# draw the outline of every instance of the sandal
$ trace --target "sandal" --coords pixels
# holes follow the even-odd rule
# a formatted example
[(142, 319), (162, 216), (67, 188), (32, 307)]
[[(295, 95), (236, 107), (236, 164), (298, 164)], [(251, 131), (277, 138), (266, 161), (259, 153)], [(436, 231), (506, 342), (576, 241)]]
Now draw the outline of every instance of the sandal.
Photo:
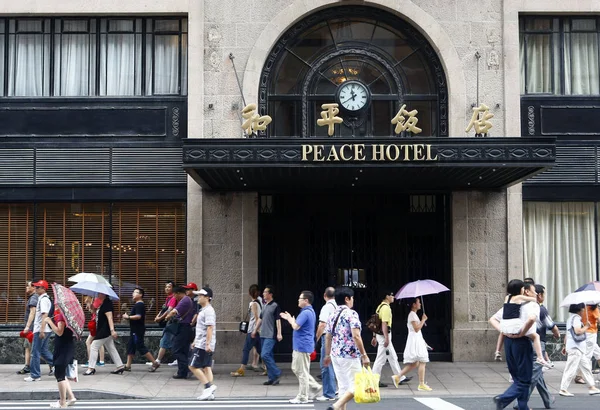
[(63, 405), (61, 405), (60, 400), (55, 402), (54, 402), (50, 404), (50, 408), (65, 408), (67, 407), (66, 403), (63, 407)]
[(76, 404), (77, 400), (77, 397), (76, 399), (75, 397), (71, 399), (66, 401), (66, 403), (67, 407), (74, 406)]

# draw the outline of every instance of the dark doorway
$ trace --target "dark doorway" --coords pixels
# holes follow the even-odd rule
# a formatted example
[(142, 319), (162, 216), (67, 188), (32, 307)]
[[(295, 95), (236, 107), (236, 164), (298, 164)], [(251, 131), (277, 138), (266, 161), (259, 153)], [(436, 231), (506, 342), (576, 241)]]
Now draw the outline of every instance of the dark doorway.
[[(311, 290), (315, 295), (314, 309), (318, 313), (323, 304), (322, 295), (326, 286), (351, 285), (355, 291), (355, 307), (363, 324), (374, 311), (382, 298), (381, 292), (390, 289), (395, 292), (405, 283), (419, 279), (433, 279), (451, 287), (449, 196), (441, 194), (433, 195), (315, 195), (309, 194), (281, 195), (261, 195), (259, 226), (259, 279), (261, 286), (269, 284), (275, 288), (275, 297), (283, 309), (297, 315), (297, 297), (302, 290)], [(426, 296), (424, 302), (429, 324), (423, 331), (426, 340), (434, 349), (430, 356), (432, 360), (451, 360), (451, 294), (447, 292), (439, 295)], [(406, 317), (409, 311), (405, 304), (396, 302), (393, 306), (393, 336), (395, 348), (401, 356), (407, 336)], [(284, 341), (276, 347), (280, 360), (289, 360), (292, 350), (291, 327), (284, 322)], [(369, 352), (376, 351), (369, 345), (371, 334), (363, 329), (363, 338)]]

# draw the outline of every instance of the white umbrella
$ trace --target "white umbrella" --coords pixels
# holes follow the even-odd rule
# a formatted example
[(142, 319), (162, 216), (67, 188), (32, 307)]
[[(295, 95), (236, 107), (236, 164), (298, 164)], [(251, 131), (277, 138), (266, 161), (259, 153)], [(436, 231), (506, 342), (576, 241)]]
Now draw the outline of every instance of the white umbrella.
[(108, 280), (106, 280), (103, 276), (98, 274), (92, 273), (81, 272), (81, 273), (75, 275), (68, 278), (68, 281), (77, 283), (82, 282), (92, 282), (104, 284), (112, 287)]
[(112, 301), (119, 300), (119, 298), (111, 287), (105, 284), (94, 282), (82, 281), (70, 287), (72, 291), (86, 295), (96, 297), (98, 293), (106, 294)]
[(561, 307), (568, 307), (572, 304), (578, 304), (582, 303), (587, 305), (590, 304), (596, 304), (600, 303), (600, 291), (581, 291), (579, 292), (574, 292), (566, 296), (564, 300), (560, 304)]

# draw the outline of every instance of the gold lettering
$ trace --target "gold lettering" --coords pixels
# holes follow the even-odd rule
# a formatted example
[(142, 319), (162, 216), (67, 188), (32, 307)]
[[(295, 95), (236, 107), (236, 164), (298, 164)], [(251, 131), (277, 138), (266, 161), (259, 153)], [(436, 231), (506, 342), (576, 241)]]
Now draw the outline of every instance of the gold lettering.
[[(400, 150), (397, 145), (393, 144), (391, 144), (386, 147), (386, 149), (385, 153), (387, 160), (392, 161), (397, 161), (400, 155)], [(394, 151), (394, 155), (392, 157), (392, 151)]]
[(354, 148), (354, 160), (360, 161), (364, 161), (365, 160), (365, 156), (364, 155), (363, 150), (365, 146), (364, 144), (353, 144)]
[(413, 147), (413, 152), (414, 154), (413, 159), (416, 161), (421, 161), (425, 159), (423, 156), (423, 152), (424, 146), (423, 144), (414, 144)]
[[(340, 156), (343, 161), (348, 161), (352, 160), (352, 146), (348, 144), (344, 144), (340, 149)], [(350, 150), (350, 156), (346, 157), (344, 152), (345, 152), (346, 149)]]
[(412, 145), (400, 145), (400, 149), (403, 150), (404, 150), (404, 156), (403, 161), (410, 161), (410, 147), (411, 149)]
[(308, 154), (312, 153), (313, 151), (313, 146), (311, 145), (306, 144), (302, 144), (302, 161), (307, 161)]
[(436, 158), (432, 158), (431, 154), (431, 150), (432, 146), (429, 144), (426, 145), (427, 149), (427, 153), (426, 160), (431, 161), (431, 160), (435, 161), (439, 159), (438, 158), (437, 153), (435, 157)]
[(384, 148), (384, 144), (373, 144), (372, 147), (372, 160), (375, 161), (383, 161), (385, 160), (384, 153), (385, 149)]
[(327, 157), (326, 161), (338, 161), (340, 160), (337, 153), (335, 146), (336, 145), (332, 145), (330, 149), (329, 155)]
[(315, 145), (314, 147), (314, 151), (313, 160), (316, 161), (324, 161), (323, 152), (324, 146), (322, 145)]

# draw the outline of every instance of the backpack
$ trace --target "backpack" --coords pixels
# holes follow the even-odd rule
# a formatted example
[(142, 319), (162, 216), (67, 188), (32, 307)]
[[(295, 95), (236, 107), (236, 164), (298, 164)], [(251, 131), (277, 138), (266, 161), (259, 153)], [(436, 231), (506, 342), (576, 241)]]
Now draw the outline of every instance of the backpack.
[(382, 329), (382, 321), (379, 316), (379, 311), (381, 307), (381, 303), (375, 312), (377, 313), (374, 314), (367, 320), (366, 325), (369, 330), (374, 333), (382, 335), (383, 334)]

